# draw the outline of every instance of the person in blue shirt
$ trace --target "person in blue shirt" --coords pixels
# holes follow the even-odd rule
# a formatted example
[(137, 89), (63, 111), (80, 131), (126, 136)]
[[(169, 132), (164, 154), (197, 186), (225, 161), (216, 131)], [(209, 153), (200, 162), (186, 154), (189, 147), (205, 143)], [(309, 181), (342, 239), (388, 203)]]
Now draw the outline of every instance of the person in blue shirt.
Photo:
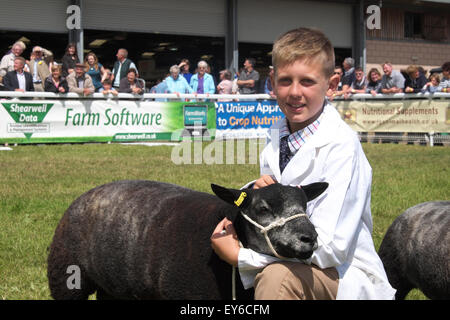
[(188, 59), (182, 59), (181, 63), (177, 66), (179, 66), (181, 75), (186, 79), (189, 84), (192, 76), (192, 73), (190, 73), (190, 63)]
[(194, 92), (198, 94), (215, 94), (215, 86), (214, 81), (212, 76), (206, 72), (209, 65), (203, 60), (198, 63), (197, 73), (192, 76), (190, 81), (190, 85)]
[[(163, 94), (168, 93), (168, 87), (166, 81), (166, 79), (163, 79), (162, 81), (154, 86), (150, 89), (150, 93), (161, 93)], [(154, 101), (167, 101), (167, 99), (165, 98), (155, 98)]]
[(439, 85), (440, 81), (440, 78), (438, 74), (437, 73), (433, 73), (429, 78), (429, 82), (427, 82), (424, 86), (421, 91), (423, 93), (428, 92), (432, 93), (439, 92), (441, 89)]
[(193, 93), (193, 89), (191, 88), (186, 80), (182, 75), (180, 78), (180, 69), (178, 65), (174, 65), (170, 67), (169, 72), (170, 70), (170, 74), (165, 80), (165, 81), (167, 85), (167, 92), (170, 93), (182, 93), (180, 94), (189, 93)]

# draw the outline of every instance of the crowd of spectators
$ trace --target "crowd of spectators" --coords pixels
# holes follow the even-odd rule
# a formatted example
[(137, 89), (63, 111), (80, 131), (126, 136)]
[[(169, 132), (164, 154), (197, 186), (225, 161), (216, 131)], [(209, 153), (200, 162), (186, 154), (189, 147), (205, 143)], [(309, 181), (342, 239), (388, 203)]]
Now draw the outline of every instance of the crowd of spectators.
[[(377, 68), (371, 68), (365, 76), (363, 68), (358, 67), (354, 68), (354, 60), (349, 57), (344, 60), (342, 67), (336, 66), (334, 72), (334, 76), (339, 77), (339, 86), (334, 90), (328, 90), (327, 95), (331, 101), (338, 96), (342, 96), (347, 100), (352, 94), (363, 93), (369, 93), (373, 95), (380, 94), (411, 93), (421, 93), (450, 92), (450, 62), (446, 62), (441, 66), (440, 70), (432, 70), (428, 78), (426, 76), (426, 72), (421, 66), (411, 65), (404, 70), (394, 70), (391, 62), (386, 62), (381, 65), (383, 72), (383, 76)], [(442, 71), (442, 78), (438, 75)]]
[[(272, 87), (271, 78), (273, 67), (268, 65), (269, 71), (266, 79), (260, 79), (260, 74), (255, 68), (255, 59), (250, 57), (245, 59), (242, 70), (236, 72), (234, 79), (230, 70), (220, 70), (218, 82), (211, 74), (211, 69), (207, 62), (200, 60), (192, 74), (189, 59), (182, 59), (180, 63), (171, 66), (167, 75), (151, 88), (146, 88), (144, 79), (140, 79), (138, 70), (134, 62), (128, 58), (128, 51), (123, 48), (118, 49), (112, 71), (101, 64), (94, 52), (89, 52), (85, 57), (83, 62), (79, 61), (76, 46), (73, 42), (67, 45), (64, 56), (59, 60), (55, 60), (52, 52), (40, 46), (34, 46), (29, 61), (21, 56), (27, 46), (20, 40), (12, 45), (11, 50), (4, 55), (0, 63), (0, 90), (15, 91), (45, 91), (57, 93), (75, 92), (85, 96), (97, 92), (116, 95), (121, 92), (140, 95), (146, 92), (156, 93), (235, 94), (246, 94), (265, 93), (275, 98)], [(349, 97), (353, 94), (364, 93), (377, 94), (435, 92), (450, 92), (450, 62), (446, 62), (441, 66), (442, 77), (437, 73), (431, 73), (427, 79), (422, 67), (412, 65), (403, 70), (394, 70), (391, 63), (387, 62), (381, 65), (383, 76), (377, 68), (370, 69), (366, 75), (363, 69), (355, 66), (354, 58), (346, 57), (341, 66), (336, 66), (333, 77), (339, 77), (339, 84), (337, 88), (326, 93), (330, 101), (338, 96)]]

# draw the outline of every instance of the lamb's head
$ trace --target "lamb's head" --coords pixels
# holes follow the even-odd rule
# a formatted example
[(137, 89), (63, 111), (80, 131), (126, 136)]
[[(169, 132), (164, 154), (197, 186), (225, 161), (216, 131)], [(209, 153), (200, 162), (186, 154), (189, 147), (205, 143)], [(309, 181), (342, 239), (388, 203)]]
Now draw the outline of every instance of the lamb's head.
[(317, 232), (306, 214), (307, 202), (314, 199), (324, 192), (329, 184), (324, 182), (320, 182), (298, 187), (286, 186), (276, 183), (260, 189), (246, 189), (240, 190), (224, 188), (216, 185), (212, 185), (213, 192), (224, 201), (239, 207), (241, 214), (236, 217), (235, 222), (242, 218), (244, 232), (246, 240), (246, 246), (258, 252), (285, 258), (308, 259), (317, 247)]

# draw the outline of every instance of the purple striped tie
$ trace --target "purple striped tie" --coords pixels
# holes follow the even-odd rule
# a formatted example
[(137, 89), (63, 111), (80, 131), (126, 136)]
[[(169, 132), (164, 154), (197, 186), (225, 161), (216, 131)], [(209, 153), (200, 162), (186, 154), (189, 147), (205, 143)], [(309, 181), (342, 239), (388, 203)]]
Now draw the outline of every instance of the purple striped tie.
[(280, 140), (279, 160), (280, 172), (282, 173), (289, 161), (291, 157), (291, 151), (288, 144), (288, 139), (289, 135), (282, 137)]

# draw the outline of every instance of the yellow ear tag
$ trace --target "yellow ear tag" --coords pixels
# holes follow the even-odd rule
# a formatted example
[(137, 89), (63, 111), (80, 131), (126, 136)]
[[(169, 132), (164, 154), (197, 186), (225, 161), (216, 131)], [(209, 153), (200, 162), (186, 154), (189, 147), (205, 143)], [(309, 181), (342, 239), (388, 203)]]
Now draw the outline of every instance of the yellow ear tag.
[(238, 199), (233, 202), (239, 207), (242, 203), (246, 197), (247, 196), (246, 192), (241, 192), (241, 193)]

